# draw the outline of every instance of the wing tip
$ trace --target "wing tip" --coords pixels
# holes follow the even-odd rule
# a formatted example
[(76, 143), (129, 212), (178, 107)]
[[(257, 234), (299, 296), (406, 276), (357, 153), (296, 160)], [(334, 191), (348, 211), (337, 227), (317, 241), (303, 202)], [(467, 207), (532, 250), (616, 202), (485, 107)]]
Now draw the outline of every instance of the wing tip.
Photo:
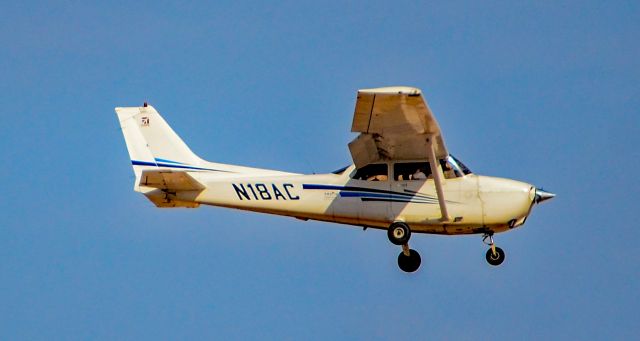
[(421, 89), (415, 87), (403, 86), (391, 86), (389, 87), (382, 87), (378, 88), (362, 89), (358, 90), (358, 93), (384, 94), (398, 94), (415, 95), (413, 96), (419, 95), (422, 93)]

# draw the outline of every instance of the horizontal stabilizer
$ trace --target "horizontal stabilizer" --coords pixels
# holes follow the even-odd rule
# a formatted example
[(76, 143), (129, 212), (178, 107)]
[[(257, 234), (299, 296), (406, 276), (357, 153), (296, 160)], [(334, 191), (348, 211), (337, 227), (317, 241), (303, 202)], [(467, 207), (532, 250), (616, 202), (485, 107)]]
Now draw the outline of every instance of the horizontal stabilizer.
[(153, 170), (147, 170), (142, 172), (139, 185), (165, 190), (176, 191), (199, 191), (204, 189), (204, 186), (186, 172), (182, 171), (163, 170), (159, 171)]

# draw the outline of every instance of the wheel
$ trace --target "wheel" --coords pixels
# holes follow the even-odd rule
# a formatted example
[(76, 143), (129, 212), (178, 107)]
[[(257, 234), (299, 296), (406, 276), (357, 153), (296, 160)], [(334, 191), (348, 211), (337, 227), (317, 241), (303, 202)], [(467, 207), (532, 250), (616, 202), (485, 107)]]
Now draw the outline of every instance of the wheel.
[(499, 247), (495, 247), (496, 254), (494, 255), (491, 248), (487, 251), (486, 255), (486, 259), (489, 264), (495, 266), (502, 264), (505, 259), (505, 255), (504, 251), (500, 248)]
[(410, 254), (411, 255), (407, 256), (403, 253), (405, 252), (401, 252), (398, 257), (398, 265), (402, 271), (410, 273), (415, 272), (420, 267), (421, 263), (421, 258), (418, 252), (410, 248)]
[(411, 234), (410, 229), (408, 225), (402, 222), (396, 222), (391, 224), (388, 230), (388, 237), (391, 243), (398, 245), (402, 245), (407, 244), (410, 238)]

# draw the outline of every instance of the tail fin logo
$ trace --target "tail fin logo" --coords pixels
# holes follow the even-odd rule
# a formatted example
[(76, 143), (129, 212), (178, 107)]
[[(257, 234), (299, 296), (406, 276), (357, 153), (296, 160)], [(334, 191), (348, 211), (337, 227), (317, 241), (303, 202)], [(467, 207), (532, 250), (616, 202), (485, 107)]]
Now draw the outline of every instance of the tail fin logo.
[(149, 126), (150, 122), (150, 120), (148, 116), (143, 116), (145, 117), (141, 117), (141, 126), (146, 127), (144, 126)]

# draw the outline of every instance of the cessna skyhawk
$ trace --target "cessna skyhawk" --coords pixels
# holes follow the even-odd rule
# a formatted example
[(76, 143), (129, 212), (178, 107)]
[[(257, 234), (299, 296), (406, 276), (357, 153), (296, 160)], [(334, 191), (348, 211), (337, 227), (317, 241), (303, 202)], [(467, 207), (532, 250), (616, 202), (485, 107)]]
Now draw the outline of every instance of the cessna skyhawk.
[(135, 175), (134, 190), (143, 194), (158, 207), (181, 207), (194, 208), (204, 204), (343, 224), (386, 230), (390, 242), (403, 248), (398, 257), (398, 265), (404, 272), (415, 272), (422, 261), (419, 253), (409, 247), (410, 236), (415, 233), (451, 235), (482, 234), (484, 242), (490, 246), (486, 254), (487, 263), (497, 266), (505, 260), (505, 252), (494, 244), (493, 234), (513, 229), (524, 224), (534, 205), (554, 197), (551, 193), (524, 182), (475, 174), (447, 150), (440, 128), (419, 89), (410, 87), (386, 87), (358, 90), (351, 131), (360, 134), (348, 145), (354, 164), (332, 173), (307, 175), (209, 162), (195, 155), (152, 106), (145, 104), (141, 107), (124, 107), (115, 109), (122, 129)]

